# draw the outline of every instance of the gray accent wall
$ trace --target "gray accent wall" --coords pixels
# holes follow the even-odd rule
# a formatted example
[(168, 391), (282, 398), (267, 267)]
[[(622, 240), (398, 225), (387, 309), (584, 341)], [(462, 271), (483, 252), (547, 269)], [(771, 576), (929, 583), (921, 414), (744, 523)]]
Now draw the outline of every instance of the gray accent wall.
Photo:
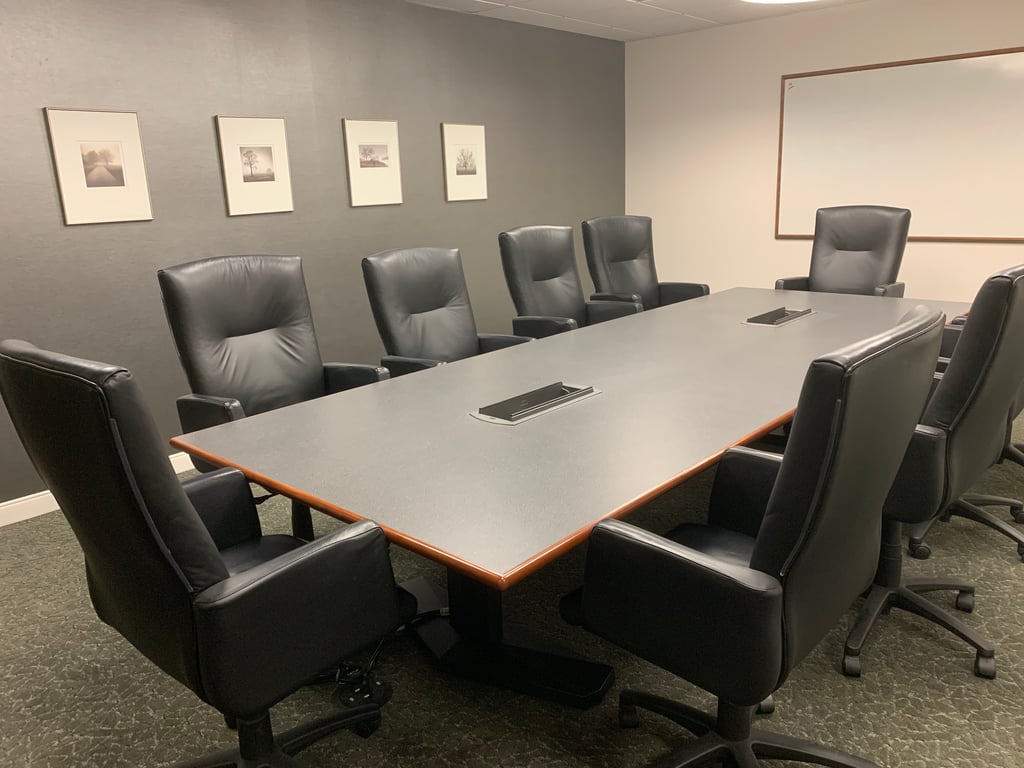
[[(0, 337), (16, 337), (66, 353), (125, 365), (135, 372), (163, 436), (179, 433), (174, 399), (188, 390), (165, 321), (155, 275), (159, 267), (229, 253), (286, 253), (302, 255), (323, 358), (328, 361), (376, 362), (383, 351), (367, 305), (359, 264), (361, 257), (388, 248), (427, 245), (460, 247), (480, 331), (509, 332), (513, 309), (500, 271), (497, 232), (525, 224), (567, 224), (624, 210), (624, 49), (622, 43), (383, 0), (0, 0), (5, 42), (0, 54), (4, 83), (0, 119), (4, 164), (0, 198)], [(130, 110), (139, 113), (154, 219), (148, 222), (64, 226), (42, 109), (48, 107)], [(217, 115), (286, 117), (295, 212), (227, 217), (214, 122)], [(342, 117), (398, 120), (405, 204), (365, 208), (349, 207), (341, 122)], [(489, 200), (446, 204), (439, 133), (442, 121), (486, 125)], [(43, 489), (4, 411), (0, 416), (0, 502)]]

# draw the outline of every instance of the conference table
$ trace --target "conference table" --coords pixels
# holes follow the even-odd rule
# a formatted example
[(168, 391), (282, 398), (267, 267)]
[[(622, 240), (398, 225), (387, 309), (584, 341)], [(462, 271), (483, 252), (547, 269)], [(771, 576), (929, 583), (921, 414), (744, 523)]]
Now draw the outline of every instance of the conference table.
[[(942, 308), (948, 317), (965, 312), (968, 304), (868, 296), (735, 288), (283, 408), (171, 439), (174, 447), (219, 466), (237, 467), (253, 482), (348, 522), (367, 518), (378, 523), (392, 542), (444, 565), (448, 572), (448, 614), (420, 626), (420, 636), (448, 669), (506, 687), (582, 707), (598, 702), (613, 681), (609, 666), (503, 644), (501, 593), (585, 540), (596, 521), (621, 516), (715, 463), (727, 448), (754, 440), (790, 420), (807, 366), (815, 357), (893, 327), (907, 310), (921, 303)], [(514, 425), (489, 423), (471, 415), (481, 407), (555, 382), (596, 388), (597, 393)], [(780, 326), (751, 325), (746, 319), (782, 306), (812, 312)]]

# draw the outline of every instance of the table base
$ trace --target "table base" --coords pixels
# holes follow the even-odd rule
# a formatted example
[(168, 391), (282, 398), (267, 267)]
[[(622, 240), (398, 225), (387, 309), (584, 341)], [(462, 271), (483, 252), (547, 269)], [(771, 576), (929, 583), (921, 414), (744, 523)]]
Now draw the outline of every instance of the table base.
[(582, 709), (596, 705), (602, 700), (614, 681), (614, 669), (606, 664), (508, 644), (502, 641), (501, 592), (449, 570), (449, 616), (435, 615), (420, 619), (414, 625), (414, 631), (443, 669), (451, 674)]

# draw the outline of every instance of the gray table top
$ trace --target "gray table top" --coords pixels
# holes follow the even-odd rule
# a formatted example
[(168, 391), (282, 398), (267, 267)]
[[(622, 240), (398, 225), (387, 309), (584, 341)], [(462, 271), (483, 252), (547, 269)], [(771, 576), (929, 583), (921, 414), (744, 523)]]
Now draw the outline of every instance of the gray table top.
[[(258, 415), (173, 439), (172, 445), (218, 464), (239, 467), (252, 480), (345, 520), (372, 519), (381, 525), (393, 541), (503, 590), (586, 538), (598, 520), (624, 514), (716, 461), (725, 449), (771, 430), (791, 416), (808, 363), (815, 357), (892, 327), (909, 308), (921, 303), (943, 308), (949, 316), (965, 312), (968, 304), (845, 295), (737, 288)], [(469, 415), (477, 408), (559, 380), (598, 388), (602, 393), (513, 426), (486, 423)], [(782, 306), (813, 309), (813, 313), (779, 327), (752, 326), (744, 318)]]

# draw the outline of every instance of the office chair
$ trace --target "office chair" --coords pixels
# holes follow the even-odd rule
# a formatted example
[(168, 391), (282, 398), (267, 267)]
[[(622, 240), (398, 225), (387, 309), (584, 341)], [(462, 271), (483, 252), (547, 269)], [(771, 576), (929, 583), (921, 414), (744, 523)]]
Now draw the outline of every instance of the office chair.
[(644, 692), (624, 691), (619, 700), (620, 725), (636, 727), (638, 707), (661, 714), (700, 737), (657, 764), (678, 768), (719, 762), (749, 768), (760, 758), (792, 759), (828, 765), (864, 768), (874, 763), (798, 739), (751, 729), (755, 707), (780, 687), (793, 669), (835, 624), (870, 581), (878, 553), (882, 507), (924, 403), (935, 366), (943, 322), (942, 313), (917, 306), (892, 330), (813, 360), (805, 377), (786, 450), (782, 456), (741, 447), (728, 450), (719, 463), (713, 485), (707, 524), (683, 524), (663, 537), (614, 519), (598, 523), (589, 539), (582, 600), (584, 625), (597, 634), (717, 696), (717, 718), (689, 706)]
[(865, 205), (856, 205), (817, 209), (809, 276), (780, 278), (774, 286), (780, 290), (797, 290), (899, 297), (904, 295), (905, 285), (897, 280), (908, 236), (911, 214), (908, 209)]
[[(190, 432), (388, 378), (388, 371), (374, 366), (322, 362), (299, 256), (243, 255), (202, 259), (157, 271), (167, 320), (192, 393), (176, 399), (182, 431)], [(306, 539), (314, 538), (309, 506), (292, 502), (293, 534)], [(194, 458), (193, 463), (202, 472), (214, 468), (210, 464)]]
[(457, 249), (419, 247), (386, 251), (363, 258), (361, 266), (372, 313), (387, 354), (380, 362), (395, 375), (402, 375), (532, 340), (523, 336), (478, 333), (470, 302), (460, 255)]
[[(930, 502), (938, 507), (933, 515), (919, 515), (909, 539), (909, 551), (921, 560), (930, 556), (930, 549), (923, 540), (937, 519), (946, 520), (952, 516), (963, 517), (996, 530), (1017, 543), (1017, 555), (1024, 560), (1024, 533), (981, 507), (1007, 505), (1015, 519), (1020, 517), (1021, 501), (965, 492), (992, 465), (1004, 457), (1008, 443), (1009, 423), (1019, 405), (1019, 396), (1024, 378), (1024, 355), (1020, 354), (1024, 340), (1024, 300), (1020, 295), (1024, 290), (1024, 264), (997, 273), (986, 280), (975, 298), (952, 355), (921, 420), (921, 425), (942, 431), (943, 437), (921, 457), (939, 478), (932, 482), (946, 484), (944, 494), (935, 489)], [(921, 502), (909, 495), (910, 489), (892, 503), (916, 509)], [(944, 460), (932, 465), (932, 452)]]
[(583, 240), (589, 272), (598, 291), (619, 296), (639, 296), (644, 310), (699, 297), (710, 293), (707, 284), (684, 282), (659, 282), (655, 267), (653, 251), (652, 219), (645, 216), (624, 215), (593, 218), (582, 222)]
[[(62, 510), (84, 553), (89, 593), (98, 617), (117, 631), (154, 664), (219, 711), (238, 731), (238, 747), (182, 765), (281, 768), (298, 766), (289, 756), (332, 732), (348, 727), (368, 736), (380, 722), (376, 705), (360, 705), (274, 736), (268, 709), (331, 665), (382, 637), (398, 624), (396, 590), (383, 532), (367, 520), (310, 543), (288, 535), (263, 535), (245, 476), (228, 468), (178, 482), (135, 380), (126, 368), (50, 353), (21, 340), (0, 341), (0, 392), (26, 452)], [(328, 595), (330, 599), (296, 599), (296, 595)]]
[(909, 541), (910, 552), (925, 557), (928, 551), (922, 540), (936, 518), (954, 513), (996, 528), (1018, 541), (1018, 553), (1022, 553), (1022, 535), (966, 499), (963, 494), (1002, 454), (1007, 414), (1024, 378), (1024, 277), (1024, 265), (993, 274), (980, 288), (944, 372), (936, 375), (937, 381), (886, 503), (882, 547), (875, 579), (864, 605), (846, 641), (842, 671), (855, 677), (860, 674), (860, 654), (865, 640), (881, 614), (893, 606), (908, 610), (944, 627), (976, 648), (975, 675), (992, 678), (996, 673), (993, 643), (921, 595), (925, 591), (956, 590), (955, 607), (966, 612), (973, 610), (975, 586), (951, 579), (905, 578), (901, 572), (901, 523), (914, 525)]
[(538, 225), (521, 227), (500, 233), (498, 237), (503, 271), (517, 315), (512, 322), (514, 333), (539, 338), (636, 313), (642, 308), (634, 296), (628, 302), (596, 294), (591, 302), (585, 300), (575, 257), (572, 228), (567, 226)]

